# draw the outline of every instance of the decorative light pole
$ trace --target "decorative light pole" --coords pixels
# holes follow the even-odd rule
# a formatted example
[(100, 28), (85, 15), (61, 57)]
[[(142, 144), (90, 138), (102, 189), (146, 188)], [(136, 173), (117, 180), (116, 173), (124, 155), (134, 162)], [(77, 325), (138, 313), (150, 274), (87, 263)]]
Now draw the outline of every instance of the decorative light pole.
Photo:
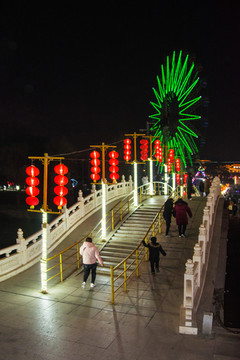
[[(100, 160), (98, 159), (100, 156), (99, 152), (94, 151), (89, 155), (94, 159), (98, 160), (99, 161), (92, 162), (94, 160), (91, 160), (91, 164), (98, 168), (96, 169), (91, 168), (92, 172), (91, 177), (95, 184), (101, 184), (102, 188), (102, 239), (105, 239), (106, 235), (106, 200), (107, 200), (106, 196), (107, 190), (106, 192), (107, 181), (105, 175), (105, 157), (106, 149), (111, 148), (116, 148), (116, 146), (112, 146), (106, 145), (103, 142), (102, 145), (90, 145), (90, 147), (95, 148), (100, 148), (100, 149), (102, 153), (102, 176), (101, 183), (97, 183), (97, 181), (101, 179), (99, 174), (100, 170), (99, 166), (100, 164)], [(112, 175), (113, 173), (115, 174), (111, 176), (113, 180), (113, 182), (116, 182), (117, 176), (118, 174), (116, 175), (118, 169), (116, 169), (116, 164), (117, 166), (118, 161), (115, 161), (115, 165), (110, 165), (115, 168), (110, 169), (115, 171), (111, 171)], [(111, 154), (113, 159), (117, 160), (118, 155), (115, 151), (115, 154)]]
[[(130, 163), (134, 165), (134, 206), (138, 206), (138, 196), (137, 192), (138, 184), (137, 164), (142, 164), (142, 162), (137, 162), (137, 151), (136, 140), (138, 136), (144, 137), (146, 135), (144, 134), (138, 134), (135, 132), (132, 134), (125, 134), (125, 136), (129, 136), (133, 137), (134, 149), (134, 160)], [(127, 162), (129, 161), (125, 158), (127, 161)], [(126, 138), (125, 140), (127, 140)]]
[[(30, 176), (26, 179), (26, 183), (30, 186), (26, 188), (26, 193), (31, 196), (26, 197), (26, 202), (31, 208), (26, 210), (33, 212), (38, 212), (42, 213), (42, 247), (41, 268), (41, 289), (42, 293), (47, 293), (47, 255), (48, 251), (47, 220), (47, 214), (60, 214), (62, 211), (55, 212), (49, 209), (47, 204), (48, 184), (48, 166), (51, 161), (64, 159), (64, 157), (53, 157), (45, 153), (44, 156), (38, 157), (28, 157), (29, 159), (42, 161), (44, 169), (43, 178), (43, 203), (41, 209), (35, 211), (34, 207), (38, 205), (39, 201), (36, 197), (39, 193), (39, 190), (35, 187), (40, 183), (37, 177), (39, 174), (39, 170), (33, 165), (29, 166), (26, 170), (26, 174)], [(64, 196), (67, 192), (67, 189), (62, 185), (66, 185), (68, 180), (62, 173), (66, 174), (68, 170), (66, 166), (62, 164), (60, 164), (55, 167), (55, 171), (58, 175), (58, 178), (56, 182), (57, 175), (55, 178), (55, 181), (57, 185), (54, 190), (57, 195), (54, 199), (54, 203), (57, 205), (59, 210), (63, 208), (61, 207), (66, 204), (66, 200)]]

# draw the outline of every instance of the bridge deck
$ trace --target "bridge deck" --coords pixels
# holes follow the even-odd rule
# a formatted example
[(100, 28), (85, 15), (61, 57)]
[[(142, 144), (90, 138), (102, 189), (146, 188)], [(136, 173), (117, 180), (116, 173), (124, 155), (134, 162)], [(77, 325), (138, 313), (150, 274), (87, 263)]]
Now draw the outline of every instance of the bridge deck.
[[(179, 310), (183, 297), (183, 277), (186, 260), (193, 255), (193, 245), (197, 242), (198, 228), (201, 223), (205, 199), (201, 198), (195, 198), (189, 203), (193, 213), (193, 217), (189, 222), (185, 238), (179, 238), (174, 218), (170, 230), (171, 238), (166, 238), (160, 235), (159, 239), (168, 256), (162, 257), (160, 273), (152, 277), (148, 262), (142, 264), (139, 278), (134, 277), (130, 282), (127, 294), (120, 290), (116, 295), (116, 303), (112, 306), (110, 296), (110, 282), (108, 277), (104, 275), (97, 275), (96, 286), (93, 290), (81, 288), (82, 274), (75, 273), (63, 283), (49, 287), (49, 293), (45, 295), (40, 292), (40, 266), (36, 265), (15, 277), (0, 283), (0, 312), (1, 316), (0, 331), (1, 350), (0, 359), (37, 359), (52, 360), (66, 359), (70, 360), (81, 359), (163, 359), (211, 359), (222, 360), (240, 358), (239, 336), (229, 335), (214, 323), (214, 336), (206, 339), (202, 336), (179, 335), (178, 331), (179, 319)], [(91, 217), (87, 224), (83, 224), (72, 236), (77, 240), (79, 236), (84, 235), (95, 220)], [(208, 293), (204, 293), (204, 299), (211, 297), (211, 289), (207, 287)], [(221, 228), (221, 211), (219, 211), (217, 226)], [(199, 306), (209, 306), (206, 301)], [(219, 230), (214, 233), (219, 237)], [(208, 307), (203, 309), (209, 311)]]

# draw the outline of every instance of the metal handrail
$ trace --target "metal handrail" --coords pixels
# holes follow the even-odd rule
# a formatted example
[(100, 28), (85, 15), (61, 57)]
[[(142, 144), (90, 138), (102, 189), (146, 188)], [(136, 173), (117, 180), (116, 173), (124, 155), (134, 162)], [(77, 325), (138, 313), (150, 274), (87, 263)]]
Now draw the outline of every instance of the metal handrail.
[[(165, 202), (161, 207), (159, 211), (156, 215), (149, 228), (145, 235), (137, 247), (124, 259), (120, 263), (114, 267), (110, 265), (111, 279), (111, 300), (114, 304), (114, 294), (124, 285), (124, 291), (127, 291), (127, 281), (136, 271), (136, 275), (139, 276), (139, 266), (145, 258), (147, 261), (148, 253), (148, 248), (142, 248), (139, 254), (138, 250), (142, 244), (142, 240), (148, 241), (149, 238), (156, 235), (156, 228), (158, 228), (157, 233), (161, 233), (162, 227), (162, 217), (161, 215), (163, 211)], [(180, 187), (177, 187), (169, 196), (167, 200), (172, 197), (175, 198), (180, 196)], [(123, 280), (118, 287), (114, 290), (114, 283), (122, 277), (123, 275)], [(119, 269), (123, 264), (124, 268), (114, 279), (114, 272)], [(127, 271), (136, 261), (136, 266), (131, 273), (127, 275)], [(127, 262), (134, 254), (135, 256), (134, 260), (127, 266)], [(142, 257), (140, 256), (144, 252)]]
[[(76, 266), (73, 270), (79, 269), (81, 265), (80, 260), (79, 251), (80, 245), (87, 237), (91, 237), (94, 241), (95, 245), (100, 244), (100, 242), (104, 241), (104, 247), (108, 240), (102, 238), (99, 234), (101, 232), (102, 218), (94, 228), (89, 231), (87, 235), (84, 236), (76, 242), (65, 249), (45, 260), (48, 263), (52, 262), (56, 262), (48, 268), (46, 272), (50, 275), (47, 279), (47, 282), (59, 276), (62, 283), (63, 279), (63, 275), (67, 270), (71, 268), (75, 265)], [(133, 191), (122, 199), (109, 210), (106, 215), (106, 223), (110, 223), (107, 229), (110, 235), (117, 225), (126, 218), (130, 212), (133, 206), (134, 202), (134, 191)], [(150, 191), (149, 184), (145, 185), (146, 190), (144, 194), (142, 192), (143, 185), (138, 188), (138, 194), (140, 203), (146, 199), (150, 196)], [(159, 187), (157, 192), (155, 187), (155, 193), (160, 193), (160, 186), (165, 184), (160, 182), (155, 185)], [(68, 263), (70, 259), (74, 258), (76, 257), (70, 264)], [(69, 252), (71, 252), (70, 255), (64, 256)], [(57, 268), (59, 270), (53, 274), (53, 273)], [(170, 190), (172, 188), (169, 186)]]
[[(59, 266), (59, 271), (53, 275), (48, 275), (47, 282), (53, 279), (59, 275), (62, 283), (63, 279), (63, 273), (71, 267), (77, 263), (77, 269), (81, 268), (80, 267), (80, 261), (79, 252), (80, 244), (88, 237), (92, 237), (93, 241), (95, 239), (94, 243), (97, 244), (104, 239), (97, 235), (101, 232), (102, 218), (95, 226), (94, 228), (89, 231), (87, 235), (86, 235), (76, 242), (70, 246), (45, 260), (48, 264), (51, 261), (55, 261), (57, 263), (47, 269), (46, 273), (49, 274)], [(116, 225), (126, 217), (129, 213), (134, 201), (134, 191), (133, 191), (122, 199), (110, 210), (106, 214), (106, 223), (111, 222), (107, 229), (111, 233), (114, 229)], [(77, 255), (77, 260), (75, 260), (70, 264), (64, 267), (64, 264), (71, 258)], [(63, 258), (64, 254), (72, 250), (74, 252), (65, 258)], [(120, 212), (118, 219), (115, 215)], [(74, 247), (78, 247), (75, 251)], [(103, 240), (106, 242), (106, 239)]]

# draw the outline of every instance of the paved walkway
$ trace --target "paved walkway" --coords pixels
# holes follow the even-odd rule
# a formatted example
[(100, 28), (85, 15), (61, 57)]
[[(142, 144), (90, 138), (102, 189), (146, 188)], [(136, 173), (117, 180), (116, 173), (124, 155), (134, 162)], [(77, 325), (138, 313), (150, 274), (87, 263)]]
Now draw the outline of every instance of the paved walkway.
[[(178, 238), (177, 229), (174, 218), (170, 231), (171, 238), (158, 237), (168, 256), (161, 259), (161, 272), (152, 277), (148, 261), (142, 264), (139, 278), (133, 277), (129, 284), (127, 294), (120, 290), (116, 295), (116, 300), (113, 306), (110, 300), (110, 282), (108, 276), (98, 275), (96, 280), (97, 286), (90, 290), (88, 286), (84, 289), (81, 288), (82, 274), (75, 273), (63, 283), (50, 288), (49, 293), (44, 296), (40, 291), (40, 277), (39, 264), (21, 274), (0, 284), (0, 360), (19, 360), (34, 359), (38, 360), (113, 359), (133, 360), (166, 359), (203, 359), (228, 360), (240, 359), (240, 336), (229, 333), (214, 323), (212, 337), (182, 335), (178, 334), (179, 316), (179, 310), (183, 296), (183, 276), (186, 260), (192, 256), (193, 246), (197, 241), (198, 229), (201, 223), (205, 199), (201, 198), (195, 198), (189, 203), (193, 212), (193, 217), (190, 221), (187, 230), (185, 239)], [(212, 286), (219, 264), (210, 261), (210, 275), (206, 284), (203, 300), (200, 304), (200, 312), (211, 310)], [(216, 250), (220, 246), (218, 241), (221, 227), (222, 206), (220, 201), (217, 217), (217, 228), (215, 234), (213, 255), (218, 258)]]

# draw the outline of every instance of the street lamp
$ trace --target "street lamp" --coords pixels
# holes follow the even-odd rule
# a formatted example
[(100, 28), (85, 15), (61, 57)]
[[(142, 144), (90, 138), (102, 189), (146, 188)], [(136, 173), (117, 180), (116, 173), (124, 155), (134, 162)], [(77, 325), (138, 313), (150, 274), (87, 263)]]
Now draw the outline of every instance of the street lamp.
[[(105, 177), (105, 155), (106, 149), (111, 148), (116, 148), (116, 146), (112, 146), (106, 145), (103, 143), (100, 145), (90, 145), (90, 147), (95, 148), (100, 148), (100, 149), (102, 153), (102, 176), (101, 183), (99, 183), (102, 187), (102, 239), (106, 239), (106, 210), (107, 192), (106, 188), (107, 184), (107, 181)], [(100, 165), (100, 160), (96, 161), (96, 162), (98, 168), (96, 171), (96, 177), (92, 176), (93, 175), (92, 173), (91, 177), (95, 184), (99, 184), (97, 182), (100, 178), (99, 171), (100, 173), (100, 167), (99, 169), (98, 165)], [(90, 155), (92, 158), (94, 154), (94, 152), (97, 153), (95, 152), (97, 151), (93, 151)], [(99, 155), (96, 155), (98, 160)], [(114, 178), (112, 182), (115, 182)]]
[[(32, 195), (26, 199), (27, 204), (30, 205), (30, 209), (26, 210), (33, 212), (42, 212), (42, 256), (40, 261), (41, 265), (41, 289), (42, 293), (47, 293), (47, 259), (48, 247), (47, 216), (48, 213), (53, 214), (60, 214), (60, 211), (56, 212), (53, 211), (48, 208), (47, 200), (48, 180), (48, 166), (51, 161), (64, 159), (64, 157), (54, 157), (50, 156), (45, 152), (44, 156), (38, 157), (28, 157), (29, 159), (42, 161), (44, 169), (43, 178), (43, 202), (42, 206), (40, 210), (35, 210), (34, 206), (38, 205), (39, 201), (38, 199), (35, 200), (34, 198), (37, 193), (34, 189)], [(36, 177), (39, 172), (35, 172), (33, 164), (32, 167), (32, 174), (30, 171), (30, 176), (26, 180), (27, 184), (34, 188), (39, 184), (38, 178), (36, 182)], [(60, 201), (58, 206), (59, 210), (62, 208)], [(26, 190), (28, 196), (30, 191), (31, 190), (27, 191), (28, 187)], [(28, 169), (27, 167), (26, 171), (29, 176)], [(65, 171), (68, 169), (65, 166)], [(56, 197), (61, 197), (60, 195)], [(33, 197), (33, 199), (30, 198)]]

